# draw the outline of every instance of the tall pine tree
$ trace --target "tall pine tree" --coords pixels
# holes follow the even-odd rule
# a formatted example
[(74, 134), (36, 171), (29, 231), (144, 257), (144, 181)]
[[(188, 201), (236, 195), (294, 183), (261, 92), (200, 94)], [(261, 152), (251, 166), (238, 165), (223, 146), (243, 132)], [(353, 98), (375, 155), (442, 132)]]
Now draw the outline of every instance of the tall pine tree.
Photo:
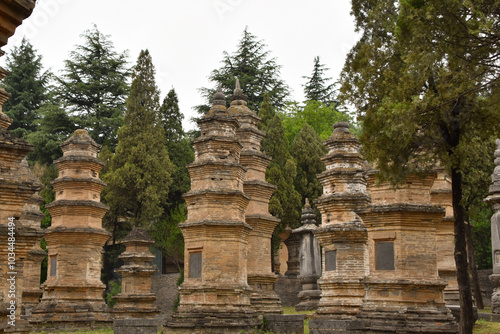
[(169, 158), (165, 142), (165, 135), (160, 119), (159, 91), (155, 83), (155, 70), (148, 50), (142, 50), (133, 71), (131, 90), (126, 102), (126, 110), (124, 124), (118, 131), (118, 143), (115, 155), (111, 158), (110, 169), (104, 176), (104, 180), (108, 183), (104, 196), (106, 202), (110, 207), (108, 218), (113, 226), (123, 219), (129, 222), (133, 226), (149, 227), (162, 216), (172, 179), (171, 175), (174, 170)]
[(123, 123), (123, 118), (126, 96), (129, 91), (128, 80), (130, 73), (127, 67), (127, 52), (117, 53), (109, 36), (103, 35), (94, 24), (92, 29), (86, 31), (82, 34), (83, 44), (77, 46), (75, 50), (70, 53), (70, 58), (66, 60), (62, 76), (58, 78), (59, 88), (57, 92), (67, 111), (79, 117), (79, 126), (88, 130), (92, 138), (99, 144), (109, 146), (113, 152), (117, 142), (117, 131)]
[(2, 106), (3, 112), (13, 119), (13, 122), (9, 128), (13, 134), (19, 137), (27, 139), (28, 135), (37, 130), (37, 121), (40, 117), (39, 108), (47, 101), (47, 90), (46, 86), (50, 76), (49, 72), (43, 71), (42, 58), (27, 39), (23, 38), (20, 45), (13, 48), (12, 52), (7, 55), (6, 68), (9, 73), (2, 82), (2, 86), (12, 95)]
[(325, 104), (332, 104), (336, 105), (338, 104), (335, 100), (334, 84), (329, 84), (330, 78), (325, 78), (325, 73), (328, 69), (325, 65), (320, 63), (320, 58), (318, 56), (314, 58), (314, 67), (312, 73), (310, 77), (304, 76), (304, 78), (308, 80), (304, 87), (304, 93), (307, 101), (317, 101), (321, 102)]
[[(270, 51), (266, 50), (266, 45), (254, 35), (250, 33), (247, 26), (236, 50), (232, 55), (227, 52), (223, 53), (222, 67), (212, 71), (209, 77), (210, 81), (214, 83), (214, 87), (221, 85), (224, 93), (228, 97), (232, 95), (236, 79), (238, 77), (240, 84), (248, 98), (248, 107), (253, 110), (258, 110), (263, 100), (265, 94), (267, 91), (271, 103), (277, 108), (283, 107), (290, 92), (290, 89), (280, 77), (280, 72), (281, 66), (278, 65), (275, 58), (270, 58)], [(203, 115), (210, 109), (209, 105), (216, 89), (200, 88), (202, 95), (207, 100), (207, 105), (203, 105), (196, 107), (197, 111)]]

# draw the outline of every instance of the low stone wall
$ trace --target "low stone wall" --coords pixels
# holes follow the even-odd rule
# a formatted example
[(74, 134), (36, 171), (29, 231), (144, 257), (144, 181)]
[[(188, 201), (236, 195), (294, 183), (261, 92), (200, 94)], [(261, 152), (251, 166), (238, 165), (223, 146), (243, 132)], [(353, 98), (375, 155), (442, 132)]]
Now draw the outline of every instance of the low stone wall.
[(303, 314), (295, 315), (285, 315), (281, 314), (279, 315), (264, 315), (267, 322), (266, 329), (274, 333), (287, 334), (304, 334), (304, 321), (305, 317)]
[(156, 296), (156, 301), (155, 306), (159, 308), (160, 315), (162, 318), (173, 313), (173, 306), (176, 299), (179, 293), (176, 283), (181, 274), (175, 273), (173, 274), (169, 274), (157, 275), (153, 276), (152, 281), (152, 285), (151, 290)]
[(158, 326), (158, 319), (151, 319), (136, 318), (132, 319), (120, 319), (114, 320), (113, 324), (114, 334), (157, 334)]
[(280, 296), (282, 306), (296, 306), (300, 301), (298, 295), (301, 290), (301, 285), (298, 279), (285, 276), (279, 276), (275, 282), (274, 291)]

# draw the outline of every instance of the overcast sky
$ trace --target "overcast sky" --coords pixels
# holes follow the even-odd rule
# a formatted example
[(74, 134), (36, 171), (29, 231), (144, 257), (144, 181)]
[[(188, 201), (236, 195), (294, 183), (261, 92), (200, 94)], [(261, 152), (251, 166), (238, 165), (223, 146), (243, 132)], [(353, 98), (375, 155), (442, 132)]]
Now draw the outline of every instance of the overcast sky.
[(181, 111), (185, 114), (184, 128), (191, 129), (197, 126), (188, 119), (196, 113), (191, 108), (204, 102), (197, 90), (201, 87), (212, 86), (207, 78), (212, 70), (221, 66), (223, 51), (234, 52), (246, 26), (259, 40), (263, 40), (271, 54), (281, 66), (281, 77), (292, 89), (292, 100), (303, 101), (303, 77), (312, 74), (314, 56), (320, 56), (321, 62), (331, 69), (326, 74), (336, 80), (342, 68), (346, 54), (358, 39), (350, 13), (350, 0), (311, 0), (307, 1), (291, 0), (146, 0), (142, 1), (118, 0), (88, 0), (84, 1), (60, 0), (38, 0), (33, 13), (17, 30), (4, 49), (8, 53), (11, 47), (19, 44), (23, 36), (27, 37), (42, 56), (44, 66), (59, 74), (65, 60), (75, 45), (82, 43), (81, 33), (96, 24), (99, 30), (110, 37), (117, 51), (128, 50), (130, 65), (134, 64), (141, 49), (149, 49), (156, 69), (156, 82), (161, 91), (161, 99), (173, 86), (179, 97)]

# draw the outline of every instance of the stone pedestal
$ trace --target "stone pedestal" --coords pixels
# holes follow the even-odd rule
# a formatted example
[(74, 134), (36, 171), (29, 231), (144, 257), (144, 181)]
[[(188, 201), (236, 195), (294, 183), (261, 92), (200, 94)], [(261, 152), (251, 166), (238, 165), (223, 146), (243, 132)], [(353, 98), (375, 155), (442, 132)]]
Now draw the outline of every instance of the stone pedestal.
[(306, 204), (302, 211), (302, 227), (294, 229), (292, 233), (300, 236), (300, 274), (298, 278), (302, 286), (302, 289), (298, 296), (301, 302), (295, 306), (296, 310), (313, 310), (317, 309), (321, 293), (319, 288), (317, 282), (321, 275), (321, 252), (318, 240), (314, 237), (314, 232), (317, 228), (316, 223), (316, 218), (314, 212), (309, 203), (309, 201), (306, 197)]
[(121, 277), (121, 293), (114, 296), (116, 303), (112, 310), (114, 320), (115, 319), (144, 318), (153, 318), (158, 314), (158, 310), (155, 305), (156, 297), (151, 291), (152, 277), (157, 270), (151, 266), (151, 262), (155, 256), (150, 252), (149, 247), (154, 244), (154, 241), (142, 228), (135, 227), (122, 241), (126, 248), (124, 252), (119, 257), (125, 263), (116, 271)]
[(103, 297), (104, 285), (100, 280), (101, 273), (103, 246), (111, 234), (102, 228), (102, 217), (109, 208), (100, 202), (100, 193), (106, 185), (99, 178), (99, 172), (104, 164), (97, 157), (99, 145), (95, 143), (85, 130), (78, 130), (62, 144), (63, 156), (54, 162), (59, 170), (59, 177), (52, 182), (56, 195), (55, 201), (46, 206), (52, 217), (52, 225), (46, 231), (45, 237), (48, 245), (48, 279), (43, 285), (44, 290), (42, 300), (33, 312), (29, 320), (38, 327), (50, 326), (51, 330), (70, 328), (84, 328), (89, 329), (101, 326), (107, 326), (112, 323)]
[(444, 291), (444, 300), (447, 305), (460, 305), (457, 277), (457, 272), (454, 257), (454, 216), (452, 202), (452, 195), (451, 180), (443, 168), (436, 169), (437, 177), (431, 189), (431, 203), (445, 208), (445, 215), (437, 227), (437, 256), (439, 277), (445, 280), (447, 285)]
[(335, 123), (333, 134), (325, 143), (328, 148), (328, 154), (322, 159), (326, 166), (326, 171), (317, 176), (323, 186), (323, 195), (316, 199), (315, 203), (322, 216), (322, 225), (316, 229), (315, 234), (323, 249), (322, 277), (318, 281), (322, 291), (321, 297), (315, 319), (342, 321), (349, 327), (349, 322), (343, 320), (354, 320), (362, 304), (365, 291), (362, 281), (368, 272), (368, 265), (366, 261), (368, 253), (367, 244), (367, 231), (364, 224), (355, 211), (369, 203), (370, 199), (366, 191), (366, 182), (363, 175), (364, 169), (363, 160), (359, 152), (361, 143), (350, 133), (346, 122)]
[(489, 276), (493, 286), (493, 293), (491, 299), (492, 312), (498, 314), (500, 313), (500, 140), (496, 139), (497, 148), (494, 155), (495, 157), (495, 164), (496, 166), (492, 175), (492, 184), (489, 189), (489, 195), (484, 201), (492, 205), (495, 212), (491, 218), (491, 232), (492, 252), (493, 274)]
[(236, 137), (239, 124), (236, 118), (229, 114), (225, 106), (225, 98), (220, 89), (214, 96), (213, 106), (204, 118), (199, 121), (201, 136), (192, 142), (195, 150), (195, 161), (187, 167), (191, 177), (191, 190), (184, 195), (188, 210), (187, 220), (179, 226), (183, 232), (185, 244), (185, 281), (180, 287), (180, 304), (171, 321), (167, 322), (167, 331), (173, 333), (238, 333), (252, 328), (258, 324), (257, 315), (250, 301), (252, 291), (247, 282), (247, 252), (249, 236), (253, 228), (245, 222), (245, 212), (250, 199), (243, 191), (246, 168), (240, 164), (240, 153), (243, 147)]
[(376, 171), (368, 174), (368, 183), (373, 205), (357, 210), (368, 230), (369, 244), (369, 274), (363, 281), (366, 293), (358, 318), (365, 321), (366, 328), (372, 331), (397, 332), (448, 333), (457, 333), (457, 326), (453, 316), (444, 303), (443, 292), (447, 282), (438, 276), (437, 229), (445, 213), (445, 209), (432, 204), (430, 194), (436, 175), (431, 173), (419, 177), (410, 175), (396, 190), (388, 182), (376, 183)]
[(271, 239), (274, 229), (280, 220), (269, 214), (268, 208), (270, 198), (277, 187), (268, 183), (265, 179), (266, 169), (271, 159), (260, 151), (261, 142), (266, 133), (257, 129), (260, 119), (255, 112), (247, 107), (247, 99), (240, 87), (237, 79), (236, 88), (231, 99), (232, 101), (227, 113), (235, 116), (241, 125), (236, 132), (236, 136), (243, 146), (240, 156), (240, 162), (247, 170), (245, 174), (243, 188), (244, 194), (251, 198), (246, 210), (245, 221), (253, 228), (249, 233), (248, 250), (247, 273), (248, 283), (253, 290), (251, 298), (251, 303), (259, 314), (282, 314), (280, 297), (274, 292), (274, 283), (277, 276), (273, 272), (271, 266)]

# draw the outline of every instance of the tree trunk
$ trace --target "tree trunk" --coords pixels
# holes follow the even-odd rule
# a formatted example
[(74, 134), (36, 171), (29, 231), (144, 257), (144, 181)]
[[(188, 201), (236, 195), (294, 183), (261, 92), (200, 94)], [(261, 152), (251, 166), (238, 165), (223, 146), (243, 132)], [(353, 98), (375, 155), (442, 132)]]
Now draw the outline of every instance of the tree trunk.
[(472, 334), (474, 322), (473, 315), (473, 307), (468, 268), (466, 241), (466, 229), (464, 217), (464, 211), (461, 204), (462, 194), (462, 177), (458, 167), (452, 167), (451, 171), (452, 185), (452, 196), (455, 222), (454, 223), (455, 245), (455, 252), (454, 256), (457, 269), (457, 280), (459, 289), (460, 301), (460, 313), (459, 334)]
[(466, 227), (466, 236), (468, 256), (469, 261), (469, 265), (471, 272), (473, 289), (474, 293), (475, 301), (477, 308), (482, 310), (484, 307), (478, 275), (477, 268), (475, 260), (474, 250), (472, 242), (471, 231), (471, 227), (470, 222), (467, 222)]

